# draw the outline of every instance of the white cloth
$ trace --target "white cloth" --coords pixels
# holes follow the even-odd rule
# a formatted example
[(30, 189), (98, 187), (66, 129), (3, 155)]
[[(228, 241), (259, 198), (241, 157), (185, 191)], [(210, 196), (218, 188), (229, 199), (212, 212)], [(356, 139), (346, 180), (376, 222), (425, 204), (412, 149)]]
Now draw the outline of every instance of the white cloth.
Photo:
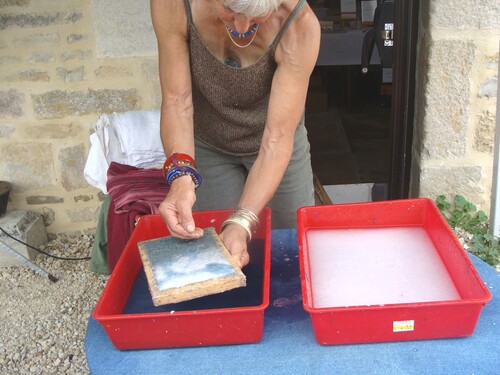
[(109, 114), (104, 114), (99, 118), (94, 126), (95, 131), (90, 137), (91, 146), (84, 170), (84, 175), (88, 183), (106, 193), (106, 178), (108, 167), (112, 161), (141, 168), (160, 168), (166, 159), (160, 137), (160, 112), (156, 110), (141, 110)]

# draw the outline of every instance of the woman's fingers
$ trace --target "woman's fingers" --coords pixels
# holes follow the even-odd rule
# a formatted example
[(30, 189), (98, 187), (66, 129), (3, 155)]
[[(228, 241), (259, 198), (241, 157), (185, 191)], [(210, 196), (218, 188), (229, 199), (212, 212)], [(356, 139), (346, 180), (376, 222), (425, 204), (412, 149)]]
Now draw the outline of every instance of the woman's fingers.
[(159, 207), (159, 211), (165, 222), (172, 236), (185, 239), (197, 238), (203, 235), (203, 230), (200, 228), (196, 228), (192, 213), (192, 207), (196, 199), (194, 190), (184, 188), (184, 189), (172, 187), (164, 200)]

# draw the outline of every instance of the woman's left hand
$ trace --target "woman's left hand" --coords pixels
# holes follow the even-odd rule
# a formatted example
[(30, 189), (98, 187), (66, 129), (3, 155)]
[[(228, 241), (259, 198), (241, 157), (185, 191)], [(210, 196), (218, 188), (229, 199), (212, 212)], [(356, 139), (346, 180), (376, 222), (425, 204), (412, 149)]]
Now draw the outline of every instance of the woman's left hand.
[(242, 268), (248, 264), (250, 259), (249, 254), (247, 250), (247, 240), (248, 235), (246, 231), (239, 226), (234, 224), (231, 224), (226, 226), (220, 236), (224, 244), (228, 249), (234, 259), (239, 267)]

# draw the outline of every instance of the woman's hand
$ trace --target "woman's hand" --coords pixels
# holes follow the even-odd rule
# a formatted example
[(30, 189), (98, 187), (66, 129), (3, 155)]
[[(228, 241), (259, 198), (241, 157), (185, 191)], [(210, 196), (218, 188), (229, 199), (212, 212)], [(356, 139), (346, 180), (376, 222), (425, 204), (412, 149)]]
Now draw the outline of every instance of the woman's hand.
[(249, 254), (247, 250), (247, 246), (248, 234), (243, 228), (238, 225), (232, 224), (228, 224), (224, 229), (220, 236), (225, 246), (226, 246), (239, 267), (241, 268), (247, 265), (250, 259)]
[(159, 211), (169, 230), (171, 235), (178, 238), (187, 239), (200, 238), (203, 234), (202, 228), (196, 228), (192, 214), (192, 208), (196, 200), (194, 182), (190, 176), (183, 176), (172, 182), (168, 194), (159, 207)]

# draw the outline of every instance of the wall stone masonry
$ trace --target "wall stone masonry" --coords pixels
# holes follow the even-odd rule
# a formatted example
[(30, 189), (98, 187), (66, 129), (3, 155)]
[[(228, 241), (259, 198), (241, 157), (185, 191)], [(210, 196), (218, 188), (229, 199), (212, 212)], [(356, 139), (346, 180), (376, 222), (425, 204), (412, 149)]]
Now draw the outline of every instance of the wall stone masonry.
[(2, 162), (0, 165), (0, 174), (3, 180), (9, 181), (13, 186), (11, 193), (22, 192), (28, 193), (32, 190), (50, 190), (57, 186), (55, 171), (53, 167), (53, 158), (52, 145), (49, 143), (24, 142), (19, 141), (4, 145), (0, 149), (0, 158)]
[(15, 126), (11, 124), (4, 124), (0, 123), (0, 138), (8, 138), (15, 130)]
[[(46, 207), (42, 207), (40, 214), (41, 214), (43, 219), (46, 226), (50, 228), (50, 227), (55, 221), (55, 213), (53, 209)], [(58, 202), (53, 202), (56, 203), (60, 203)], [(67, 230), (68, 229), (64, 230), (66, 232)]]
[(26, 139), (48, 139), (52, 141), (63, 139), (69, 139), (78, 135), (81, 135), (83, 130), (81, 125), (76, 123), (40, 123), (36, 122), (33, 126), (31, 123), (19, 126), (19, 132), (23, 134)]
[(0, 14), (0, 30), (16, 26), (21, 28), (30, 27), (36, 28), (40, 27), (44, 27), (52, 25), (74, 23), (78, 21), (82, 18), (82, 14), (80, 11), (70, 10), (63, 12), (52, 12), (43, 14), (43, 13), (38, 14), (34, 13), (30, 14), (8, 14), (6, 13)]
[(21, 7), (27, 5), (32, 0), (0, 0), (0, 9), (5, 7), (12, 6), (16, 6)]
[(38, 34), (33, 34), (19, 38), (14, 39), (11, 43), (17, 47), (15, 48), (24, 48), (37, 47), (39, 48), (44, 46), (59, 45), (59, 33), (36, 33)]
[(81, 145), (65, 148), (61, 150), (58, 157), (61, 164), (61, 183), (66, 191), (72, 191), (77, 189), (86, 187), (87, 183), (82, 172), (84, 168), (86, 157), (85, 148), (83, 144)]
[(480, 117), (478, 125), (476, 129), (474, 147), (478, 152), (483, 152), (492, 155), (494, 151), (495, 128), (496, 124), (496, 116), (492, 113), (486, 110)]
[(68, 82), (74, 82), (83, 81), (85, 76), (85, 73), (84, 66), (80, 66), (78, 67), (73, 69), (69, 69), (60, 67), (56, 69), (57, 75), (60, 79), (67, 83)]
[(136, 89), (120, 90), (111, 90), (107, 89), (99, 90), (94, 90), (90, 89), (85, 91), (77, 91), (61, 90), (51, 91), (38, 95), (32, 95), (34, 110), (36, 117), (40, 119), (48, 119), (63, 118), (69, 116), (78, 116), (90, 114), (95, 114), (126, 111), (136, 109), (140, 98)]
[(61, 53), (60, 59), (64, 62), (70, 60), (84, 60), (89, 58), (93, 55), (91, 50), (66, 50)]
[(433, 27), (444, 28), (454, 30), (485, 30), (489, 29), (496, 30), (500, 29), (500, 4), (498, 1), (478, 0), (471, 1), (457, 0), (449, 0), (445, 1), (433, 0), (424, 0), (424, 2), (432, 4), (430, 9)]
[(93, 199), (94, 198), (93, 195), (78, 195), (73, 198), (74, 202), (80, 202), (78, 201), (87, 202)]
[(64, 199), (63, 197), (51, 196), (28, 196), (26, 199), (26, 203), (30, 205), (52, 204), (60, 203), (64, 203)]
[(21, 63), (22, 61), (23, 60), (19, 57), (15, 56), (0, 56), (0, 64), (3, 65)]
[[(89, 137), (99, 116), (104, 113), (141, 109), (159, 109), (159, 86), (155, 38), (149, 18), (149, 3), (128, 0), (117, 2), (84, 0), (0, 0), (0, 179), (9, 181), (13, 185), (8, 208), (32, 210), (41, 214), (49, 233), (87, 231), (95, 227), (100, 206), (104, 198), (102, 193), (87, 184), (83, 176), (83, 170), (90, 145)], [(136, 45), (126, 58), (119, 49), (111, 56), (99, 55), (97, 41), (106, 39), (114, 42), (121, 40), (121, 45)], [(141, 33), (136, 33), (132, 43), (123, 28), (137, 29), (137, 16), (141, 19)], [(137, 52), (146, 46), (149, 52)], [(96, 16), (96, 11), (104, 13)]]
[(77, 42), (79, 42), (83, 40), (85, 40), (89, 37), (87, 35), (77, 34), (70, 34), (72, 35), (68, 35), (67, 40), (68, 43), (71, 44)]
[[(473, 66), (475, 47), (471, 41), (447, 40), (443, 41), (435, 41), (432, 45), (429, 61), (430, 68), (427, 73), (429, 77), (426, 89), (426, 108), (424, 120), (433, 124), (425, 129), (422, 140), (425, 145), (424, 157), (435, 158), (450, 158), (463, 156), (466, 152), (467, 128), (470, 113), (468, 103), (472, 83), (467, 74)], [(446, 60), (446, 64), (440, 63)], [(450, 148), (450, 144), (455, 145)], [(435, 140), (429, 142), (426, 140)]]
[(482, 169), (478, 166), (449, 166), (440, 165), (436, 166), (425, 166), (421, 172), (421, 181), (426, 181), (422, 185), (420, 191), (422, 196), (435, 198), (442, 194), (451, 197), (458, 193), (466, 197), (469, 201), (476, 202), (481, 205), (485, 203), (483, 194), (484, 190), (479, 188), (482, 175)]
[(43, 63), (47, 63), (55, 61), (55, 59), (53, 53), (49, 51), (44, 51), (46, 52), (35, 52), (29, 55), (26, 60), (27, 62), (32, 64)]
[(32, 70), (27, 70), (8, 75), (4, 75), (0, 77), (0, 81), (12, 82), (13, 81), (27, 81), (31, 82), (42, 81), (46, 81), (46, 82), (50, 81), (50, 77), (47, 71), (40, 70), (36, 69), (30, 69)]
[(24, 115), (24, 108), (26, 100), (24, 94), (14, 89), (11, 89), (6, 91), (0, 90), (0, 117), (20, 117)]
[(500, 25), (500, 3), (483, 0), (470, 1), (456, 0), (445, 1), (421, 0), (419, 26), (414, 133), (410, 195), (436, 198), (441, 193), (451, 198), (458, 193), (486, 212), (490, 211), (496, 113), (496, 102)]
[(99, 57), (149, 56), (157, 54), (157, 42), (153, 31), (150, 14), (149, 1), (145, 2), (126, 0), (118, 2), (114, 1), (91, 0), (96, 31), (96, 50)]
[(478, 96), (480, 97), (493, 98), (497, 96), (497, 92), (498, 82), (496, 76), (495, 78), (491, 78), (487, 80), (481, 84), (478, 92)]
[(65, 212), (67, 216), (71, 222), (78, 223), (85, 223), (93, 221), (97, 219), (98, 212), (99, 211), (94, 208), (93, 208), (87, 207), (89, 208), (82, 208), (66, 209)]
[[(0, 178), (13, 184), (8, 208), (33, 211), (42, 215), (48, 233), (93, 231), (104, 196), (102, 192), (88, 185), (83, 177), (83, 169), (90, 146), (89, 137), (99, 116), (106, 113), (145, 109), (159, 109), (161, 101), (157, 56), (157, 46), (150, 18), (149, 1), (125, 0), (0, 0)], [(484, 210), (489, 210), (496, 111), (496, 95), (500, 26), (500, 5), (498, 1), (420, 0), (419, 41), (417, 52), (417, 66), (412, 178), (410, 195), (435, 198), (439, 195), (460, 193)]]

